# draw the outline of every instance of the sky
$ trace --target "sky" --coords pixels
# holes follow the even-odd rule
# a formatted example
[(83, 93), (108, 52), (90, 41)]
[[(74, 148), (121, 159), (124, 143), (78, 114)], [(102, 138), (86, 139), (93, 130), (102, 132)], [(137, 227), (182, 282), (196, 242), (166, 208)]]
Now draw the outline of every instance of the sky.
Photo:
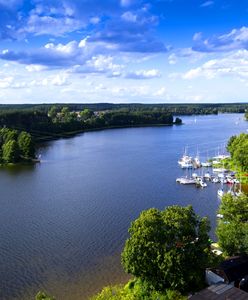
[(0, 0), (0, 104), (18, 103), (91, 103), (100, 102), (123, 103), (209, 103), (248, 102), (248, 0), (157, 0), (150, 1), (138, 0)]

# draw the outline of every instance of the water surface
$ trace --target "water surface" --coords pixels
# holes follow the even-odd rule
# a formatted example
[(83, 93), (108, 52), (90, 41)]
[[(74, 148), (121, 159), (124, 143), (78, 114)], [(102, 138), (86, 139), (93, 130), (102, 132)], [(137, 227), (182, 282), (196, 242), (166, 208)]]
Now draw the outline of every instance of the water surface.
[[(39, 152), (42, 156), (42, 162), (34, 166), (14, 167), (0, 170), (0, 300), (26, 300), (33, 299), (35, 293), (40, 289), (48, 291), (58, 299), (69, 300), (83, 300), (106, 284), (121, 282), (127, 279), (120, 265), (120, 254), (127, 236), (127, 230), (131, 221), (138, 217), (141, 211), (151, 207), (162, 208), (174, 204), (185, 205), (192, 204), (197, 213), (203, 216), (209, 216), (213, 230), (215, 225), (216, 210), (219, 204), (217, 193), (218, 186), (210, 185), (205, 189), (197, 189), (191, 186), (183, 186), (176, 184), (175, 179), (184, 173), (176, 164), (186, 145), (190, 154), (194, 155), (198, 149), (202, 158), (215, 154), (223, 150), (223, 145), (231, 135), (247, 130), (248, 124), (242, 120), (242, 115), (234, 114), (225, 114), (216, 116), (183, 117), (184, 126), (174, 126), (109, 130), (87, 133), (68, 139), (53, 141), (41, 146)], [(214, 230), (210, 234), (214, 239)]]

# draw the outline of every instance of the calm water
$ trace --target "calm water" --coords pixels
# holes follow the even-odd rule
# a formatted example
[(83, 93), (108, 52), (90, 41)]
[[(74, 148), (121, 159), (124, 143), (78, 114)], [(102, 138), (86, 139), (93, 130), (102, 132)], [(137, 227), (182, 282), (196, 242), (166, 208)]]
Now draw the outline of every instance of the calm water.
[[(50, 142), (38, 149), (42, 156), (42, 163), (34, 166), (18, 167), (0, 170), (0, 300), (25, 299), (33, 299), (35, 293), (40, 289), (48, 291), (59, 299), (68, 300), (83, 300), (106, 284), (125, 281), (126, 277), (120, 266), (120, 253), (127, 235), (127, 230), (131, 221), (138, 217), (140, 211), (152, 207), (162, 208), (174, 204), (186, 205), (192, 204), (197, 213), (203, 216), (209, 216), (213, 229), (215, 225), (215, 217), (219, 202), (216, 196), (218, 186), (210, 185), (204, 190), (189, 186), (182, 186), (175, 183), (175, 178), (184, 174), (177, 164), (178, 158), (182, 155), (184, 146), (188, 145), (189, 154), (195, 155), (198, 146), (201, 157), (216, 154), (231, 135), (247, 130), (248, 124), (241, 120), (242, 115), (231, 114), (215, 116), (183, 117), (185, 125), (181, 126), (108, 130), (88, 133), (69, 139)], [(214, 238), (214, 229), (211, 234)]]

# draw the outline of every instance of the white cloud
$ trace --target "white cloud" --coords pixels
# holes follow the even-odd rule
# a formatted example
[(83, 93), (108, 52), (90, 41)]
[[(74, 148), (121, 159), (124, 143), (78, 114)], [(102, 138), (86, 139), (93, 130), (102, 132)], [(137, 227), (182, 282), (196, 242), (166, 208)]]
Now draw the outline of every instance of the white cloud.
[(161, 97), (166, 95), (167, 93), (167, 91), (165, 87), (161, 87), (161, 88), (154, 92), (153, 95), (156, 97)]
[(125, 78), (136, 79), (149, 79), (161, 77), (161, 74), (159, 70), (155, 69), (151, 69), (149, 70), (141, 70), (128, 72), (125, 76)]
[(1, 78), (0, 79), (0, 87), (1, 89), (6, 88), (12, 87), (11, 86), (13, 82), (14, 78), (10, 76), (7, 77)]
[(188, 63), (194, 63), (204, 58), (207, 55), (204, 53), (195, 51), (190, 48), (179, 48), (181, 49), (177, 49), (172, 53), (168, 56), (168, 61), (170, 65), (173, 65), (177, 63), (181, 60), (183, 59)]
[(92, 69), (92, 72), (96, 71), (97, 72), (105, 72), (110, 71), (114, 72), (119, 71), (124, 67), (122, 65), (116, 64), (113, 61), (113, 57), (109, 56), (99, 55), (97, 56), (95, 56), (91, 59), (86, 62), (86, 66)]
[(55, 74), (44, 78), (32, 80), (28, 86), (41, 86), (45, 87), (58, 86), (64, 86), (69, 85), (71, 84), (68, 79), (69, 79), (69, 74), (65, 72), (60, 72), (62, 73)]
[(28, 72), (39, 72), (44, 70), (47, 69), (46, 66), (31, 64), (29, 65), (28, 65), (25, 67)]
[(196, 51), (205, 52), (225, 52), (232, 51), (236, 49), (248, 49), (248, 27), (242, 26), (244, 27), (242, 27), (238, 29), (233, 29), (228, 33), (221, 35), (212, 37), (204, 40), (201, 35), (202, 34), (196, 33), (193, 38), (193, 39), (196, 43), (194, 47), (192, 48)]
[(204, 63), (203, 65), (188, 71), (182, 75), (182, 79), (189, 79), (189, 80), (200, 77), (204, 77), (208, 79), (212, 79), (221, 76), (230, 76), (234, 78), (244, 79), (247, 80), (248, 78), (248, 50), (239, 50), (234, 52), (233, 52), (226, 56), (221, 58), (215, 59), (210, 60)]
[(177, 62), (177, 57), (175, 53), (173, 53), (169, 55), (168, 60), (169, 64), (172, 65), (176, 64)]
[(134, 22), (134, 24), (137, 20), (137, 15), (136, 15), (130, 11), (126, 11), (128, 12), (123, 13), (121, 17), (122, 19), (128, 22)]

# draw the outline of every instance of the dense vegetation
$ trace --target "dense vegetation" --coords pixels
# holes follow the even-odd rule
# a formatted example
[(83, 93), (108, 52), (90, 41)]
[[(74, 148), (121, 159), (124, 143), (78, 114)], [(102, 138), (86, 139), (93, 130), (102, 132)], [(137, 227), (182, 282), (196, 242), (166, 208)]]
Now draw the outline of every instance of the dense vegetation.
[[(158, 111), (140, 110), (130, 110), (126, 109), (114, 110), (96, 111), (86, 108), (81, 111), (70, 110), (72, 109), (65, 105), (64, 107), (52, 105), (47, 112), (44, 108), (37, 111), (37, 107), (17, 110), (8, 109), (0, 110), (0, 127), (6, 126), (15, 129), (29, 131), (36, 139), (56, 137), (63, 137), (80, 131), (95, 129), (120, 127), (160, 125), (173, 125), (173, 115), (167, 111), (162, 110)], [(176, 117), (175, 124), (181, 124), (181, 120)]]
[(115, 286), (110, 286), (103, 289), (101, 293), (92, 298), (92, 300), (159, 300), (185, 300), (188, 298), (183, 296), (178, 292), (172, 290), (168, 290), (164, 292), (160, 292), (153, 289), (146, 283), (139, 279), (134, 280), (130, 280), (125, 286), (121, 285)]
[(19, 132), (16, 130), (7, 128), (3, 128), (1, 129), (0, 130), (0, 163), (15, 163), (19, 161), (28, 160), (29, 160), (35, 157), (35, 150), (33, 140), (30, 134), (24, 131)]
[(248, 196), (242, 193), (239, 197), (227, 194), (223, 196), (219, 211), (219, 213), (223, 215), (223, 218), (219, 220), (218, 225), (216, 231), (218, 238), (219, 244), (226, 255), (230, 256), (244, 254), (248, 254)]
[(229, 152), (231, 156), (231, 163), (237, 168), (241, 171), (248, 172), (248, 134), (243, 133), (237, 136), (232, 136), (229, 140), (228, 144), (227, 145), (227, 149)]
[[(248, 104), (163, 104), (121, 104), (100, 103), (96, 104), (42, 104), (36, 105), (32, 104), (20, 105), (0, 105), (0, 127), (4, 126), (29, 132), (38, 139), (44, 139), (54, 137), (65, 137), (69, 134), (86, 130), (90, 130), (114, 127), (123, 127), (151, 125), (164, 125), (173, 123), (173, 115), (214, 114), (221, 112), (233, 112), (244, 113), (248, 108)], [(177, 118), (175, 123), (180, 125), (181, 119)]]
[[(248, 108), (248, 103), (224, 103), (220, 104), (215, 103), (203, 104), (142, 104), (122, 104), (102, 103), (98, 103), (90, 104), (84, 103), (86, 104), (56, 104), (60, 111), (64, 106), (68, 107), (70, 111), (81, 111), (85, 109), (89, 109), (93, 111), (120, 110), (124, 109), (130, 111), (166, 111), (171, 113), (174, 115), (181, 115), (204, 114), (217, 114), (218, 112), (223, 113), (244, 113)], [(16, 105), (0, 105), (0, 111), (14, 110), (39, 111), (47, 113), (51, 108), (54, 104), (28, 104)]]
[(201, 287), (204, 281), (204, 272), (205, 268), (209, 263), (209, 239), (208, 232), (210, 229), (209, 221), (205, 218), (198, 217), (194, 212), (192, 207), (171, 206), (162, 211), (155, 209), (150, 209), (141, 213), (140, 217), (132, 223), (129, 231), (130, 237), (126, 242), (124, 250), (122, 254), (122, 263), (125, 271), (137, 277), (150, 284), (156, 291), (165, 291), (169, 289), (177, 290), (181, 292), (188, 292)]
[(54, 297), (50, 297), (50, 296), (43, 292), (38, 292), (35, 298), (35, 300), (55, 300), (55, 298)]

